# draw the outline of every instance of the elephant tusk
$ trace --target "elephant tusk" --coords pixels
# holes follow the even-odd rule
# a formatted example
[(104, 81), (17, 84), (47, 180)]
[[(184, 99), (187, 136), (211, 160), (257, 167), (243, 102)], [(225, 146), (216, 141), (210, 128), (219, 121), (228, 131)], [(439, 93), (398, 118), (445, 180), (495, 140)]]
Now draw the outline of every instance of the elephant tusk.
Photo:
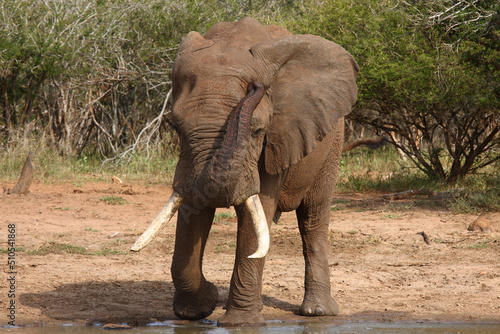
[(245, 200), (245, 206), (249, 211), (251, 215), (253, 224), (257, 238), (257, 248), (256, 252), (247, 258), (256, 258), (256, 259), (265, 257), (268, 253), (270, 241), (269, 230), (267, 222), (262, 205), (260, 199), (258, 195), (254, 195)]
[(143, 248), (149, 244), (154, 237), (161, 229), (172, 217), (176, 213), (180, 206), (182, 202), (182, 197), (178, 193), (174, 191), (167, 202), (164, 207), (155, 219), (137, 240), (131, 248), (132, 251), (139, 251)]

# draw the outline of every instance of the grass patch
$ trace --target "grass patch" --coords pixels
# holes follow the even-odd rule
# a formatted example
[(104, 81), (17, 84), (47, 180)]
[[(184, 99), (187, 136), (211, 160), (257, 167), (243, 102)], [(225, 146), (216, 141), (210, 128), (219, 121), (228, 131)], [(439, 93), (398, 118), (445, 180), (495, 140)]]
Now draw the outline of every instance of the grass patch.
[(473, 245), (469, 245), (468, 248), (475, 249), (487, 249), (491, 247), (490, 242), (486, 241), (487, 242), (480, 242)]
[(38, 138), (32, 138), (18, 145), (11, 145), (8, 150), (0, 150), (0, 180), (11, 182), (17, 181), (27, 156), (30, 151), (34, 152), (33, 162), (35, 167), (34, 181), (46, 184), (53, 184), (70, 182), (78, 186), (88, 182), (110, 182), (112, 176), (116, 175), (126, 182), (136, 182), (148, 184), (168, 183), (172, 182), (179, 153), (167, 147), (167, 143), (161, 143), (149, 154), (133, 154), (125, 159), (103, 164), (103, 159), (97, 153), (85, 152), (80, 156), (63, 156), (56, 150), (51, 148)]
[[(74, 254), (90, 256), (97, 256), (120, 255), (125, 255), (129, 253), (126, 251), (116, 250), (105, 248), (101, 250), (93, 251), (89, 252), (85, 247), (72, 245), (52, 241), (39, 246), (37, 249), (25, 251), (20, 248), (15, 250), (19, 252), (23, 251), (28, 255), (37, 255), (60, 254)], [(0, 251), (3, 252), (3, 248)]]
[[(10, 252), (9, 249), (5, 248), (0, 248), (0, 254), (8, 254)], [(23, 252), (24, 250), (24, 249), (20, 247), (16, 247), (15, 250), (15, 252)]]
[(452, 199), (449, 201), (448, 206), (454, 213), (477, 213), (483, 211), (500, 211), (500, 175), (491, 173), (493, 174), (481, 174), (471, 175), (459, 181), (458, 186), (466, 189), (464, 196)]
[(393, 147), (387, 146), (377, 150), (371, 150), (367, 148), (362, 148), (343, 155), (341, 161), (341, 166), (339, 174), (339, 179), (337, 187), (338, 192), (363, 192), (370, 191), (397, 192), (412, 189), (419, 189), (436, 190), (440, 186), (438, 182), (431, 182), (424, 173), (421, 172), (409, 162), (401, 159)]
[(396, 214), (384, 214), (386, 215), (382, 215), (381, 219), (385, 220), (392, 219), (397, 219), (402, 218), (402, 215)]
[(68, 211), (72, 209), (69, 207), (54, 207), (53, 210)]
[(90, 253), (87, 254), (90, 255), (103, 256), (114, 255), (126, 255), (129, 253), (125, 251), (114, 250), (106, 248), (105, 249), (97, 251)]
[(228, 213), (224, 212), (222, 213), (216, 213), (214, 216), (214, 222), (223, 222), (230, 223), (227, 221), (233, 218), (237, 216), (236, 215), (232, 213)]
[(441, 201), (431, 201), (415, 197), (414, 201), (421, 200), (432, 205), (444, 205), (455, 213), (476, 213), (484, 211), (500, 211), (500, 169), (494, 164), (485, 168), (479, 173), (471, 173), (452, 186), (429, 178), (422, 172), (413, 166), (410, 160), (405, 161), (399, 157), (394, 147), (386, 146), (377, 150), (372, 150), (365, 148), (358, 149), (343, 155), (342, 157), (337, 188), (337, 193), (368, 192), (381, 192), (386, 193), (401, 192), (409, 190), (426, 190), (440, 192), (449, 192), (455, 189), (464, 188), (463, 196), (448, 199)]
[(128, 203), (126, 200), (118, 196), (107, 196), (99, 199), (109, 205), (122, 205)]
[(64, 253), (86, 255), (87, 253), (84, 247), (65, 244), (59, 243), (53, 241), (43, 245), (36, 250), (32, 250), (25, 252), (29, 255), (39, 255), (56, 254), (60, 254)]

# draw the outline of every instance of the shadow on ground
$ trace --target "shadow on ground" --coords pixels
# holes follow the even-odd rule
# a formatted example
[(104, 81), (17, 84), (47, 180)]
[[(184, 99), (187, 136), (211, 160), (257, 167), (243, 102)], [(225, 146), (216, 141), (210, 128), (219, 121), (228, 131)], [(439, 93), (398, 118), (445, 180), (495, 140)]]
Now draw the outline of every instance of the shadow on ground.
[[(77, 322), (82, 321), (89, 324), (100, 323), (127, 323), (134, 326), (140, 326), (156, 321), (176, 320), (172, 307), (174, 288), (172, 282), (152, 281), (112, 281), (110, 282), (84, 282), (59, 285), (55, 290), (37, 293), (25, 293), (20, 296), (20, 301), (22, 305), (40, 309), (43, 315), (56, 320)], [(297, 310), (298, 306), (263, 294), (263, 302), (267, 306), (293, 312)], [(219, 286), (219, 299), (218, 306), (224, 306), (227, 300), (228, 288)]]
[(176, 319), (172, 310), (173, 284), (159, 281), (112, 281), (110, 282), (85, 282), (59, 285), (55, 290), (38, 293), (28, 293), (20, 295), (20, 304), (27, 306), (40, 309), (45, 316), (58, 320), (67, 321), (84, 321), (90, 323), (98, 322), (103, 323), (119, 323), (124, 322), (136, 325), (143, 325), (155, 320), (162, 321)]

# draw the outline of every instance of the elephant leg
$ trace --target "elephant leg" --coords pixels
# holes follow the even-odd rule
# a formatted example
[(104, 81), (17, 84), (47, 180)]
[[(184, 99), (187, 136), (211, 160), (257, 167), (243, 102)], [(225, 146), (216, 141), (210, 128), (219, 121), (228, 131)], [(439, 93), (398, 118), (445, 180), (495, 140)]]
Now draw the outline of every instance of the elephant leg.
[(214, 284), (207, 281), (203, 275), (202, 270), (202, 259), (208, 235), (212, 225), (215, 209), (207, 208), (199, 210), (191, 207), (187, 204), (183, 203), (179, 210), (177, 223), (175, 247), (171, 270), (172, 277), (175, 287), (175, 291), (173, 305), (175, 315), (181, 319), (196, 320), (204, 318), (210, 315), (214, 310), (218, 300), (218, 291)]
[(325, 208), (321, 207), (315, 208), (308, 207), (303, 202), (296, 211), (303, 244), (303, 254), (305, 262), (305, 292), (303, 302), (300, 309), (300, 314), (308, 316), (338, 315), (338, 306), (331, 295), (330, 276), (327, 256), (328, 250), (328, 240), (329, 206)]
[[(262, 289), (262, 276), (265, 260), (265, 258), (257, 259), (249, 259), (248, 256), (254, 253), (257, 247), (257, 240), (250, 214), (243, 205), (235, 207), (238, 217), (237, 248), (235, 261), (228, 300), (226, 312), (222, 318), (217, 322), (219, 326), (253, 325), (253, 326), (264, 325), (265, 321), (261, 313), (263, 306), (261, 295)], [(266, 216), (269, 228), (271, 226), (272, 220), (275, 215), (279, 193), (286, 173), (273, 176), (261, 173), (261, 192), (259, 196)]]
[(330, 152), (315, 180), (312, 186), (296, 211), (298, 222), (303, 244), (303, 254), (305, 261), (305, 293), (303, 302), (300, 309), (300, 314), (309, 316), (338, 315), (338, 305), (331, 295), (330, 273), (327, 255), (328, 251), (328, 237), (330, 218), (330, 205), (335, 189), (339, 166), (343, 139), (343, 119), (338, 123)]
[(235, 262), (232, 275), (229, 295), (227, 303), (226, 313), (218, 322), (219, 326), (232, 326), (249, 324), (256, 325), (261, 325), (266, 322), (260, 313), (263, 307), (261, 296), (262, 286), (262, 276), (265, 259), (251, 259), (247, 257), (257, 249), (257, 243), (250, 215), (242, 206), (236, 208), (238, 219), (237, 246)]

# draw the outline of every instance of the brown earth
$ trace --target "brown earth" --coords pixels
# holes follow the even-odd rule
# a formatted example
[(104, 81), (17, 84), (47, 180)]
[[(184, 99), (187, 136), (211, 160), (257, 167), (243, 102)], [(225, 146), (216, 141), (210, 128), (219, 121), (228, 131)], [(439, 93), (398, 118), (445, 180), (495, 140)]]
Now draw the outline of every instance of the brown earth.
[[(164, 228), (154, 242), (138, 254), (127, 251), (163, 206), (171, 191), (167, 186), (156, 185), (85, 183), (81, 185), (32, 185), (29, 195), (0, 195), (0, 230), (2, 274), (0, 285), (0, 313), (4, 313), (11, 300), (16, 304), (16, 325), (125, 322), (135, 324), (175, 319), (172, 309), (173, 288), (170, 276), (170, 266), (174, 242), (175, 219)], [(425, 198), (387, 202), (380, 199), (380, 194), (338, 194), (333, 203), (329, 240), (332, 293), (340, 305), (340, 315), (326, 321), (433, 321), (500, 322), (500, 213), (492, 213), (488, 216), (493, 228), (492, 232), (468, 232), (467, 227), (478, 215), (452, 214), (443, 208), (427, 202)], [(300, 237), (293, 213), (285, 213), (277, 225), (272, 226), (272, 242), (265, 269), (263, 283), (264, 317), (270, 320), (326, 320), (304, 318), (295, 314), (303, 295), (303, 263)], [(221, 210), (216, 216), (204, 258), (205, 276), (219, 287), (219, 304), (209, 319), (215, 320), (223, 314), (233, 264), (236, 230), (234, 210)], [(7, 245), (9, 224), (15, 224), (15, 298), (8, 298), (9, 274)], [(420, 231), (429, 236), (430, 244), (425, 243)], [(6, 325), (6, 314), (0, 316), (0, 325)], [(0, 183), (12, 187), (13, 183)]]

